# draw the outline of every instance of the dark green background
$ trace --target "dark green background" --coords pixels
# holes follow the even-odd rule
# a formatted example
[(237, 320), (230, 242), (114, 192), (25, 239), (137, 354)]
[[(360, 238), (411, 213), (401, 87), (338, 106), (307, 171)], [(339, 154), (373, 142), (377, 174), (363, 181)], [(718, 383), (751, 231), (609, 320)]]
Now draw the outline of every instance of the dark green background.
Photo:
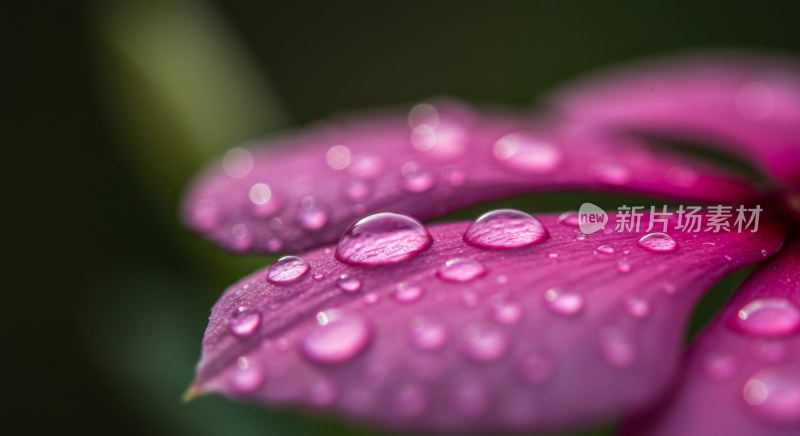
[[(15, 279), (5, 288), (3, 358), (9, 365), (2, 391), (11, 408), (3, 413), (22, 421), (30, 433), (64, 431), (86, 434), (283, 434), (291, 430), (330, 429), (335, 424), (204, 398), (185, 406), (178, 403), (181, 390), (189, 381), (210, 306), (223, 287), (265, 259), (209, 273), (179, 246), (177, 213), (163, 215), (141, 182), (151, 176), (123, 152), (124, 135), (112, 125), (98, 71), (95, 3), (29, 1), (5, 12), (4, 99), (4, 214), (11, 219), (4, 232), (7, 274)], [(268, 71), (290, 125), (300, 125), (346, 110), (412, 102), (434, 95), (452, 95), (474, 103), (527, 107), (552, 87), (599, 67), (652, 55), (705, 48), (747, 49), (799, 55), (798, 6), (782, 7), (764, 2), (577, 2), (573, 1), (454, 3), (406, 1), (315, 5), (308, 2), (218, 1), (214, 5), (264, 72)], [(207, 244), (198, 242), (196, 250), (214, 250)]]

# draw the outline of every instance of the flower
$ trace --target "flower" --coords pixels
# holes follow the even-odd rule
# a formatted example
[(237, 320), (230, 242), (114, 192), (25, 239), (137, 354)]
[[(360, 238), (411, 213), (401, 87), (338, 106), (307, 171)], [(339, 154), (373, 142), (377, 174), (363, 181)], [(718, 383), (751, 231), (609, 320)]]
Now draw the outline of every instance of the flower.
[[(770, 58), (709, 55), (663, 61), (602, 75), (554, 94), (548, 113), (537, 116), (476, 109), (448, 100), (331, 122), (261, 145), (233, 149), (199, 176), (187, 194), (183, 215), (186, 224), (232, 252), (294, 252), (228, 288), (213, 308), (191, 393), (216, 392), (245, 401), (310, 408), (393, 429), (445, 432), (560, 429), (622, 417), (624, 432), (637, 435), (796, 434), (800, 429), (800, 244), (797, 236), (800, 180), (800, 68), (790, 61)], [(688, 232), (669, 229), (654, 250), (644, 231), (581, 233), (570, 214), (530, 214), (508, 208), (489, 212), (472, 221), (425, 225), (420, 222), (462, 207), (515, 194), (579, 188), (656, 195), (672, 199), (764, 207), (758, 232)], [(694, 156), (654, 147), (640, 132), (698, 137), (724, 145), (723, 151), (750, 159), (771, 178), (769, 188)], [(682, 347), (683, 332), (694, 304), (717, 281), (739, 268), (757, 264), (757, 269), (686, 351)]]

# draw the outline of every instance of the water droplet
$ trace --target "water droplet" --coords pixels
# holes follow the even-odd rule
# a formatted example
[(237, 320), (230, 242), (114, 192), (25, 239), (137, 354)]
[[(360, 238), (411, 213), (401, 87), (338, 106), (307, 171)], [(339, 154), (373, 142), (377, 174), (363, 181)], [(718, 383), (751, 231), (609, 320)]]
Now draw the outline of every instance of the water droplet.
[(731, 353), (717, 352), (710, 352), (704, 356), (703, 363), (703, 368), (707, 376), (713, 380), (719, 381), (729, 379), (735, 375), (738, 369), (738, 364), (736, 358)]
[(273, 197), (270, 186), (264, 183), (257, 183), (252, 185), (248, 193), (248, 197), (251, 203), (251, 210), (254, 215), (260, 217), (267, 217), (272, 215), (280, 209), (279, 201)]
[(606, 183), (614, 185), (622, 185), (627, 183), (631, 180), (632, 176), (631, 172), (629, 168), (616, 161), (608, 159), (600, 159), (592, 164), (589, 169), (589, 174), (599, 180)]
[(344, 232), (338, 243), (335, 256), (339, 261), (353, 265), (378, 265), (396, 263), (410, 258), (428, 248), (432, 243), (432, 237), (426, 228), (418, 221), (406, 215), (388, 212), (381, 212), (364, 217), (357, 221)]
[(637, 245), (649, 251), (660, 253), (672, 252), (677, 250), (678, 246), (675, 240), (670, 235), (663, 233), (658, 232), (654, 233), (649, 233), (638, 240)]
[(292, 283), (296, 281), (306, 274), (310, 269), (310, 265), (302, 258), (295, 256), (283, 256), (270, 266), (267, 275), (268, 281), (277, 284), (283, 284)]
[(615, 253), (615, 249), (612, 246), (608, 245), (602, 245), (596, 248), (596, 252), (600, 254), (611, 254)]
[(362, 289), (362, 284), (361, 280), (354, 276), (347, 274), (342, 274), (337, 281), (337, 285), (342, 291), (350, 293), (356, 292)]
[(562, 155), (553, 138), (531, 132), (516, 132), (505, 135), (493, 145), (494, 156), (508, 168), (515, 171), (528, 174), (539, 174), (550, 173), (558, 167), (562, 160)]
[(412, 162), (407, 162), (401, 167), (402, 183), (402, 188), (406, 191), (412, 193), (418, 193), (425, 192), (433, 188), (435, 180), (432, 174), (428, 171), (420, 167), (419, 164)]
[(419, 285), (409, 285), (402, 283), (398, 284), (392, 296), (394, 300), (403, 303), (411, 303), (415, 302), (419, 300), (423, 297), (425, 291), (423, 287)]
[(649, 302), (641, 296), (635, 295), (627, 295), (624, 299), (624, 305), (627, 312), (631, 315), (637, 318), (645, 318), (650, 314), (651, 310), (651, 306)]
[(577, 293), (565, 291), (555, 288), (551, 288), (546, 291), (544, 295), (545, 304), (548, 309), (553, 312), (562, 315), (572, 316), (580, 313), (584, 309), (585, 303), (584, 297)]
[(755, 336), (764, 337), (775, 337), (787, 335), (796, 331), (800, 325), (800, 310), (789, 300), (782, 298), (760, 298), (750, 302), (739, 310), (735, 325), (739, 331)]
[(315, 204), (313, 200), (306, 203), (302, 208), (298, 214), (297, 217), (299, 223), (305, 230), (318, 230), (324, 227), (328, 221), (328, 214), (323, 207)]
[(232, 178), (242, 178), (248, 175), (251, 171), (253, 167), (253, 159), (251, 154), (248, 150), (238, 147), (230, 150), (226, 153), (223, 159), (223, 169), (228, 176)]
[(513, 209), (498, 209), (482, 214), (469, 226), (464, 235), (464, 241), (471, 245), (482, 248), (513, 248), (527, 246), (542, 243), (549, 237), (548, 231), (538, 219), (524, 212)]
[(283, 247), (283, 243), (279, 239), (273, 238), (272, 238), (268, 240), (266, 245), (268, 250), (273, 253), (278, 251)]
[(555, 259), (559, 257), (558, 253), (554, 252), (552, 252), (548, 254), (548, 258)]
[(454, 258), (445, 262), (443, 266), (438, 269), (437, 275), (440, 279), (451, 282), (467, 282), (482, 276), (487, 273), (486, 267), (479, 262), (468, 258)]
[(260, 387), (266, 379), (266, 373), (264, 369), (251, 363), (246, 357), (240, 357), (237, 361), (237, 368), (231, 375), (230, 382), (232, 389), (240, 393), (251, 393)]
[(601, 354), (606, 362), (615, 367), (624, 368), (631, 366), (637, 358), (637, 354), (636, 349), (632, 341), (627, 334), (620, 330), (614, 329), (607, 329), (600, 332), (600, 348)]
[(369, 183), (364, 180), (360, 179), (354, 179), (350, 180), (345, 184), (344, 191), (345, 198), (350, 201), (357, 202), (362, 201), (366, 199), (370, 196), (371, 192), (371, 188)]
[(312, 274), (312, 279), (316, 281), (320, 281), (324, 279), (325, 275), (324, 273), (320, 272), (316, 272)]
[(232, 317), (229, 322), (229, 330), (235, 335), (241, 337), (245, 337), (250, 335), (256, 331), (260, 325), (262, 316), (258, 311), (244, 307), (239, 307)]
[(583, 233), (579, 231), (577, 231), (575, 235), (575, 239), (579, 241), (584, 241), (586, 238), (586, 234)]
[(795, 363), (789, 363), (765, 368), (758, 371), (744, 384), (743, 395), (745, 401), (757, 415), (772, 422), (788, 425), (795, 425), (800, 423), (800, 366)]
[(557, 222), (564, 225), (574, 227), (579, 227), (579, 217), (578, 212), (574, 211), (568, 211), (563, 213), (557, 218)]
[(462, 352), (470, 359), (477, 362), (489, 362), (494, 361), (502, 357), (506, 352), (508, 348), (508, 338), (505, 332), (501, 329), (491, 324), (483, 323), (474, 323), (466, 326), (463, 331), (462, 342)]
[(617, 263), (617, 270), (621, 273), (626, 273), (630, 272), (632, 268), (630, 264), (627, 260), (628, 259), (620, 259)]
[(369, 292), (364, 295), (363, 299), (365, 303), (369, 305), (375, 304), (379, 301), (379, 297), (380, 298), (378, 294), (374, 292)]
[(673, 283), (669, 282), (664, 282), (661, 286), (662, 289), (665, 294), (671, 296), (676, 294), (677, 292), (677, 288)]
[(301, 342), (302, 350), (305, 356), (313, 361), (321, 363), (338, 363), (348, 361), (365, 349), (372, 339), (372, 332), (368, 321), (361, 315), (354, 312), (348, 312), (337, 310), (329, 310), (317, 313), (317, 324), (308, 331)]
[(496, 322), (500, 324), (509, 325), (516, 324), (522, 318), (523, 310), (521, 304), (503, 295), (496, 295), (490, 299), (490, 317)]
[(444, 323), (433, 318), (427, 317), (419, 316), (412, 319), (409, 324), (409, 341), (415, 348), (425, 351), (429, 351), (441, 349), (448, 342), (449, 336), (449, 331), (447, 327)]
[(768, 255), (768, 251), (764, 249), (762, 249), (761, 252), (762, 257), (767, 257)]
[(555, 366), (553, 362), (542, 354), (536, 353), (528, 353), (519, 357), (515, 362), (514, 368), (517, 375), (520, 379), (532, 385), (539, 385), (551, 379), (555, 371)]

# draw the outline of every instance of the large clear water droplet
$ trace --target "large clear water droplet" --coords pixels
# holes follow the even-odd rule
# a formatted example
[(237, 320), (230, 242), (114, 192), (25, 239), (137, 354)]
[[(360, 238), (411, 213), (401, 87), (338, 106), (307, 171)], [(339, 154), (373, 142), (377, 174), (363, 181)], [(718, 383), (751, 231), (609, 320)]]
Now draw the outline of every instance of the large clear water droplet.
[(545, 305), (551, 312), (561, 315), (572, 316), (579, 314), (584, 309), (585, 303), (584, 297), (578, 293), (566, 291), (556, 288), (551, 288), (546, 291), (544, 295)]
[(756, 372), (745, 384), (742, 392), (744, 400), (755, 414), (772, 422), (785, 425), (795, 425), (800, 424), (800, 366), (796, 363), (785, 363), (785, 364), (768, 367)]
[(677, 250), (678, 246), (675, 240), (670, 235), (663, 233), (658, 232), (654, 233), (649, 233), (638, 240), (637, 245), (648, 251), (660, 253), (672, 252)]
[(243, 307), (239, 307), (230, 320), (228, 325), (231, 332), (235, 335), (241, 337), (245, 337), (251, 335), (257, 330), (261, 323), (262, 316), (259, 312), (253, 309)]
[(372, 330), (366, 318), (358, 313), (335, 310), (328, 310), (317, 313), (317, 324), (308, 331), (301, 342), (301, 348), (304, 355), (314, 362), (323, 363), (338, 363), (345, 362), (353, 358), (365, 349), (372, 339)]
[(398, 284), (392, 296), (394, 300), (403, 303), (412, 303), (420, 300), (423, 296), (425, 292), (423, 287), (419, 285), (413, 284), (410, 285), (403, 283)]
[(464, 241), (471, 245), (482, 248), (492, 248), (497, 249), (522, 247), (542, 243), (550, 236), (545, 226), (539, 220), (527, 213), (513, 209), (499, 209), (482, 214), (469, 226), (464, 235)]
[(362, 284), (361, 280), (354, 276), (347, 274), (342, 274), (337, 281), (337, 285), (341, 291), (350, 293), (357, 292), (362, 289)]
[(423, 224), (409, 216), (390, 212), (382, 212), (366, 216), (358, 220), (344, 232), (338, 243), (335, 256), (340, 261), (353, 265), (378, 265), (396, 263), (410, 258), (428, 248), (432, 243), (432, 237)]
[(436, 276), (443, 280), (453, 282), (467, 282), (482, 276), (487, 273), (486, 267), (480, 262), (467, 258), (454, 258), (445, 262), (445, 265), (439, 268)]
[(470, 359), (477, 362), (489, 362), (497, 360), (505, 354), (509, 345), (509, 340), (506, 333), (500, 328), (488, 323), (477, 323), (468, 325), (463, 329), (462, 342), (462, 352)]
[(268, 271), (267, 276), (268, 281), (277, 284), (283, 284), (292, 283), (296, 281), (306, 274), (310, 269), (308, 262), (301, 258), (296, 256), (284, 256), (271, 265)]
[(412, 319), (409, 324), (409, 342), (416, 348), (423, 351), (427, 351), (438, 350), (445, 346), (449, 339), (449, 330), (444, 323), (432, 317), (419, 316)]
[(775, 337), (787, 335), (797, 331), (800, 326), (800, 310), (790, 301), (784, 298), (759, 298), (750, 302), (739, 310), (734, 324), (737, 330), (750, 335), (762, 337)]
[(513, 132), (502, 137), (493, 146), (494, 156), (506, 167), (517, 172), (529, 174), (544, 174), (552, 172), (559, 166), (563, 158), (561, 150), (556, 146), (553, 138), (531, 132)]

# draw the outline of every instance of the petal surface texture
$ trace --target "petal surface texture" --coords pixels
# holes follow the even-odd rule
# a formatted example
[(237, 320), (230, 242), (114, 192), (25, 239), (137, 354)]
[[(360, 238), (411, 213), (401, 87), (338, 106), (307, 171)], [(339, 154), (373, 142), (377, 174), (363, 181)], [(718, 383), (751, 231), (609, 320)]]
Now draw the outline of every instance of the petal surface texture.
[(800, 183), (800, 64), (793, 60), (758, 56), (741, 56), (718, 54), (708, 54), (699, 56), (669, 58), (599, 74), (567, 88), (554, 96), (555, 104), (575, 119), (613, 124), (636, 130), (645, 130), (673, 136), (684, 134), (729, 145), (747, 159), (754, 159), (760, 168), (774, 178), (796, 186)]
[[(336, 259), (334, 246), (303, 255), (311, 270), (289, 282), (269, 282), (267, 267), (231, 286), (213, 307), (192, 392), (218, 392), (232, 398), (276, 406), (288, 405), (334, 413), (355, 421), (393, 428), (438, 431), (485, 431), (501, 429), (535, 429), (586, 424), (609, 419), (655, 400), (669, 382), (679, 359), (684, 325), (694, 303), (716, 280), (737, 269), (759, 261), (779, 248), (783, 231), (763, 219), (758, 233), (671, 233), (640, 241), (645, 232), (580, 234), (570, 221), (554, 215), (537, 215), (532, 222), (505, 210), (474, 225), (497, 225), (497, 219), (513, 219), (515, 224), (509, 234), (493, 239), (474, 229), (464, 238), (471, 223), (461, 222), (428, 227), (433, 243), (398, 263), (372, 266), (346, 264)], [(523, 240), (527, 245), (508, 248), (506, 242)], [(524, 232), (535, 232), (536, 238), (524, 238)]]
[(182, 210), (186, 225), (233, 252), (297, 252), (335, 241), (347, 227), (363, 214), (391, 210), (425, 220), (462, 207), (516, 194), (561, 189), (610, 190), (713, 201), (741, 201), (751, 195), (753, 189), (737, 177), (677, 155), (653, 150), (642, 141), (554, 121), (531, 121), (532, 117), (477, 111), (453, 102), (416, 105), (409, 111), (396, 111), (317, 125), (293, 135), (244, 148), (234, 148), (204, 171), (190, 187)]
[(795, 240), (753, 274), (737, 292), (723, 311), (701, 334), (691, 348), (678, 386), (667, 401), (628, 425), (628, 433), (634, 435), (696, 435), (721, 434), (733, 436), (741, 435), (786, 436), (800, 434), (800, 240)]

